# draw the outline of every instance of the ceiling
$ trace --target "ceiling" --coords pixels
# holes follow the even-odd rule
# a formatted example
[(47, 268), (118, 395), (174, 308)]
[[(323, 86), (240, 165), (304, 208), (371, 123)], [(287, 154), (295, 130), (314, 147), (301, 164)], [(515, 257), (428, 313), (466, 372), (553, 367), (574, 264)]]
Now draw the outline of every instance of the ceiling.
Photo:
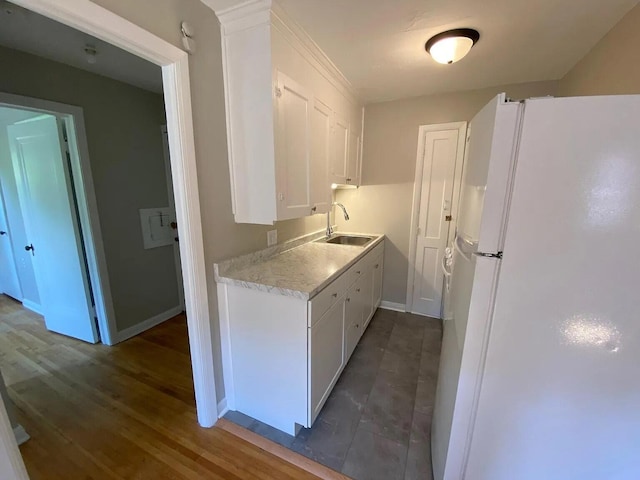
[[(89, 35), (8, 2), (0, 0), (0, 45), (33, 54), (136, 86), (157, 93), (162, 93), (162, 79), (160, 67)], [(96, 64), (89, 64), (83, 47), (88, 44), (93, 46), (97, 49)]]
[[(560, 79), (636, 4), (637, 0), (296, 0), (277, 0), (287, 13), (302, 26), (349, 80), (367, 103), (437, 93), (473, 89), (522, 82)], [(445, 30), (461, 27), (476, 28), (480, 33), (480, 39), (467, 57), (452, 66), (435, 63), (424, 50), (424, 44), (432, 36)]]

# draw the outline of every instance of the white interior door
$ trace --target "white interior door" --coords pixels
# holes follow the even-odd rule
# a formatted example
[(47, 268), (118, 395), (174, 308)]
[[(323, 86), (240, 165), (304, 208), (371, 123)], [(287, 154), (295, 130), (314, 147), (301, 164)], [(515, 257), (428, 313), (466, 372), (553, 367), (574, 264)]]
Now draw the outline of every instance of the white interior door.
[(408, 309), (414, 313), (441, 318), (442, 296), (444, 276), (441, 267), (448, 238), (449, 223), (453, 218), (453, 199), (456, 164), (462, 162), (466, 129), (457, 125), (441, 130), (428, 129), (420, 132), (424, 135), (419, 145), (424, 145), (422, 157), (419, 159), (416, 177), (419, 190), (417, 205), (418, 210), (417, 224), (413, 230), (415, 237), (415, 247), (414, 262), (411, 266), (413, 274), (410, 299)]
[(22, 300), (22, 291), (17, 270), (11, 242), (11, 234), (7, 220), (2, 187), (0, 182), (0, 292), (10, 296), (17, 300)]
[(167, 183), (168, 199), (171, 212), (171, 224), (174, 228), (175, 236), (175, 241), (173, 245), (175, 267), (178, 284), (178, 293), (180, 305), (183, 310), (185, 309), (184, 290), (184, 285), (182, 273), (182, 268), (179, 245), (179, 233), (177, 227), (177, 218), (175, 206), (174, 192), (173, 185), (169, 150), (168, 135), (166, 126), (161, 126), (162, 133), (165, 168)]
[(93, 343), (98, 341), (98, 332), (94, 316), (86, 266), (66, 149), (57, 119), (50, 115), (44, 115), (35, 119), (8, 126), (7, 130), (18, 190), (29, 245), (24, 246), (33, 256), (37, 282), (41, 297), (41, 304), (46, 326), (49, 330)]

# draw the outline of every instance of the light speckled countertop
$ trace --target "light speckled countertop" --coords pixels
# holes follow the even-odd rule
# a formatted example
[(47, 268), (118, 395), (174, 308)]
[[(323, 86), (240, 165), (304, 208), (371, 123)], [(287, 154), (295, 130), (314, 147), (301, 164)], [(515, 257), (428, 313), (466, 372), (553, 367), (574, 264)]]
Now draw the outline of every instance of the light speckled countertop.
[(285, 244), (279, 247), (284, 251), (267, 250), (219, 263), (214, 266), (216, 282), (224, 283), (302, 299), (311, 298), (377, 245), (384, 241), (384, 235), (340, 232), (333, 235), (345, 235), (372, 236), (373, 240), (363, 247), (323, 243), (314, 241), (324, 235), (312, 235), (291, 243), (290, 248)]

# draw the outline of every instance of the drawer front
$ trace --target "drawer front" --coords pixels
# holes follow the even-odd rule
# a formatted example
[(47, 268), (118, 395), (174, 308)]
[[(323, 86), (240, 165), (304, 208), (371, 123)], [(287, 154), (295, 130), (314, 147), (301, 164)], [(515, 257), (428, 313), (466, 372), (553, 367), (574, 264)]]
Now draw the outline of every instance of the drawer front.
[(343, 275), (346, 278), (344, 287), (347, 289), (353, 285), (360, 277), (364, 272), (368, 255), (359, 261), (354, 265)]
[(343, 274), (326, 287), (319, 293), (309, 301), (309, 305), (308, 326), (310, 327), (314, 325), (338, 300), (344, 293), (345, 289), (345, 274)]
[(370, 260), (371, 265), (375, 265), (379, 256), (383, 255), (384, 251), (384, 241), (383, 241), (372, 250), (365, 258), (370, 259), (369, 262)]

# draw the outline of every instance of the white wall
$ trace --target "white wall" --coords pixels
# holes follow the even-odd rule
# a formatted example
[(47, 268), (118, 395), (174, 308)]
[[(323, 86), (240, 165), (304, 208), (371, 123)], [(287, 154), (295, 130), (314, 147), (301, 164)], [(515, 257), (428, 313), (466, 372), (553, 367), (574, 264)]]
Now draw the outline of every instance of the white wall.
[(364, 147), (363, 152), (362, 185), (358, 190), (337, 190), (336, 200), (345, 204), (352, 220), (347, 222), (338, 214), (337, 225), (342, 230), (382, 233), (387, 234), (383, 289), (383, 300), (402, 304), (406, 302), (411, 211), (419, 126), (460, 121), (468, 121), (493, 97), (503, 91), (515, 99), (555, 94), (558, 82), (538, 82), (532, 83), (502, 86), (477, 90), (419, 97), (368, 105), (365, 110)]
[(575, 65), (559, 83), (559, 94), (564, 96), (627, 94), (640, 94), (640, 4), (625, 15), (621, 21), (611, 29), (609, 33), (582, 59)]

